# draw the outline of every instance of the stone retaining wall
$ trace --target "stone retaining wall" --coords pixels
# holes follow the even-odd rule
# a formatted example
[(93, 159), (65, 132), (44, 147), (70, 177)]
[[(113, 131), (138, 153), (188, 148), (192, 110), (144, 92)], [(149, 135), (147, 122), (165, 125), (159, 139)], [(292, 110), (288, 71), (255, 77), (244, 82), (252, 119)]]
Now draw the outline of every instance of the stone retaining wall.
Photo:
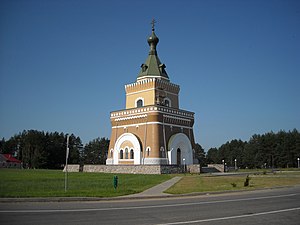
[[(171, 165), (84, 165), (82, 171), (85, 172), (89, 172), (110, 173), (116, 173), (123, 174), (121, 173), (132, 174), (174, 174), (187, 172), (188, 173), (195, 173), (199, 174), (200, 172), (200, 165), (188, 165), (187, 164), (185, 172), (183, 166)], [(79, 165), (68, 165), (68, 172), (79, 172)], [(65, 173), (65, 168), (64, 171)]]
[(220, 172), (224, 172), (224, 165), (222, 164), (208, 164), (207, 166), (211, 168), (214, 168)]
[[(71, 165), (67, 165), (68, 171), (69, 172), (80, 172), (80, 165), (78, 164), (73, 164)], [(67, 171), (66, 170), (66, 167), (64, 167), (63, 172)]]
[(83, 172), (92, 172), (111, 173), (116, 173), (137, 174), (160, 174), (160, 167), (158, 166), (151, 166), (131, 165), (84, 165), (83, 170)]
[(201, 168), (200, 164), (192, 164), (194, 165), (189, 165), (187, 166), (187, 170), (189, 173), (196, 174), (200, 174), (201, 170)]

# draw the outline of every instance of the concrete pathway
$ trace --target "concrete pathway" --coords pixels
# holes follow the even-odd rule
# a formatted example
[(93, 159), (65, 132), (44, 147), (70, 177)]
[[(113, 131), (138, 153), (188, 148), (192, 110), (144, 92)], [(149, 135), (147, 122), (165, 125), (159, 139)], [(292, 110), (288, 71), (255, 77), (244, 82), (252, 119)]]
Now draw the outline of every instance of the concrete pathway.
[(126, 196), (127, 197), (144, 197), (165, 196), (170, 195), (172, 194), (162, 193), (166, 190), (178, 182), (182, 177), (175, 177), (171, 179), (153, 187), (144, 191), (140, 193), (135, 194)]

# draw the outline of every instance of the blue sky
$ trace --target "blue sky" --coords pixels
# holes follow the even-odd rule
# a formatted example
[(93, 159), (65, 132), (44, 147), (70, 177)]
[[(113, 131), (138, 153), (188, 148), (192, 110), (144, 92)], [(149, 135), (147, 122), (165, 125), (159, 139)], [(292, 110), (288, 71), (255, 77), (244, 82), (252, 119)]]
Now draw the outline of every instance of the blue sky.
[(218, 147), (222, 144), (233, 139), (249, 140), (252, 135), (272, 131), (300, 129), (300, 1), (294, 0), (232, 0), (132, 1), (112, 0), (108, 1), (88, 0), (1, 0), (0, 8), (0, 137), (9, 138), (25, 129), (32, 129), (70, 133), (80, 136), (84, 144), (98, 137), (110, 137), (111, 128), (109, 116), (111, 111), (125, 108), (125, 96), (124, 85), (135, 81), (141, 65), (147, 57), (149, 48), (146, 40), (151, 33), (151, 19), (156, 18), (156, 33), (159, 38), (158, 53), (161, 61), (167, 65), (166, 69), (172, 83), (180, 85), (180, 108), (196, 112), (194, 129), (196, 142), (201, 144), (207, 150), (212, 147)]

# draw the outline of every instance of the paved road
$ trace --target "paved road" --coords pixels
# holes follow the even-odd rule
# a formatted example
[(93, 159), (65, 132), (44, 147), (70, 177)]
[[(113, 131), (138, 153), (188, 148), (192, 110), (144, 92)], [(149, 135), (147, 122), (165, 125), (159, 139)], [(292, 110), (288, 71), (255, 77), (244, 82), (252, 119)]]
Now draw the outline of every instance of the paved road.
[(300, 224), (300, 187), (298, 187), (246, 192), (233, 193), (229, 194), (186, 197), (182, 198), (165, 198), (159, 199), (137, 200), (100, 201), (96, 202), (68, 202), (4, 203), (0, 203), (0, 224), (21, 224), (25, 225), (44, 224), (48, 225), (53, 224), (77, 225), (86, 224), (92, 225), (94, 224), (133, 225), (137, 224), (144, 225), (150, 224), (155, 225), (162, 224), (166, 225), (185, 224), (201, 224), (226, 225), (239, 224), (248, 225), (252, 224), (293, 225)]

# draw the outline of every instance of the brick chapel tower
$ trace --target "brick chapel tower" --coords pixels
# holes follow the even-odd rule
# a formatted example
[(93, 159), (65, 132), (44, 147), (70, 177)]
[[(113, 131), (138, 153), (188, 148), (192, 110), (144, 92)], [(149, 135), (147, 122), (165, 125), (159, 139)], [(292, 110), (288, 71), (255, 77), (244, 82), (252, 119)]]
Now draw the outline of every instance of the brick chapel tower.
[(156, 48), (159, 40), (154, 31), (154, 19), (152, 22), (152, 33), (147, 41), (150, 47), (149, 55), (143, 64), (135, 82), (130, 84), (125, 85), (126, 97), (126, 109), (111, 112), (110, 117), (112, 129), (108, 153), (108, 157), (106, 161), (106, 165), (137, 165), (166, 164), (179, 165), (183, 164), (188, 165), (193, 164), (194, 154), (194, 137), (193, 133), (194, 113), (189, 111), (179, 109), (179, 93), (180, 89), (179, 85), (171, 83), (165, 69), (166, 67), (159, 59)]

